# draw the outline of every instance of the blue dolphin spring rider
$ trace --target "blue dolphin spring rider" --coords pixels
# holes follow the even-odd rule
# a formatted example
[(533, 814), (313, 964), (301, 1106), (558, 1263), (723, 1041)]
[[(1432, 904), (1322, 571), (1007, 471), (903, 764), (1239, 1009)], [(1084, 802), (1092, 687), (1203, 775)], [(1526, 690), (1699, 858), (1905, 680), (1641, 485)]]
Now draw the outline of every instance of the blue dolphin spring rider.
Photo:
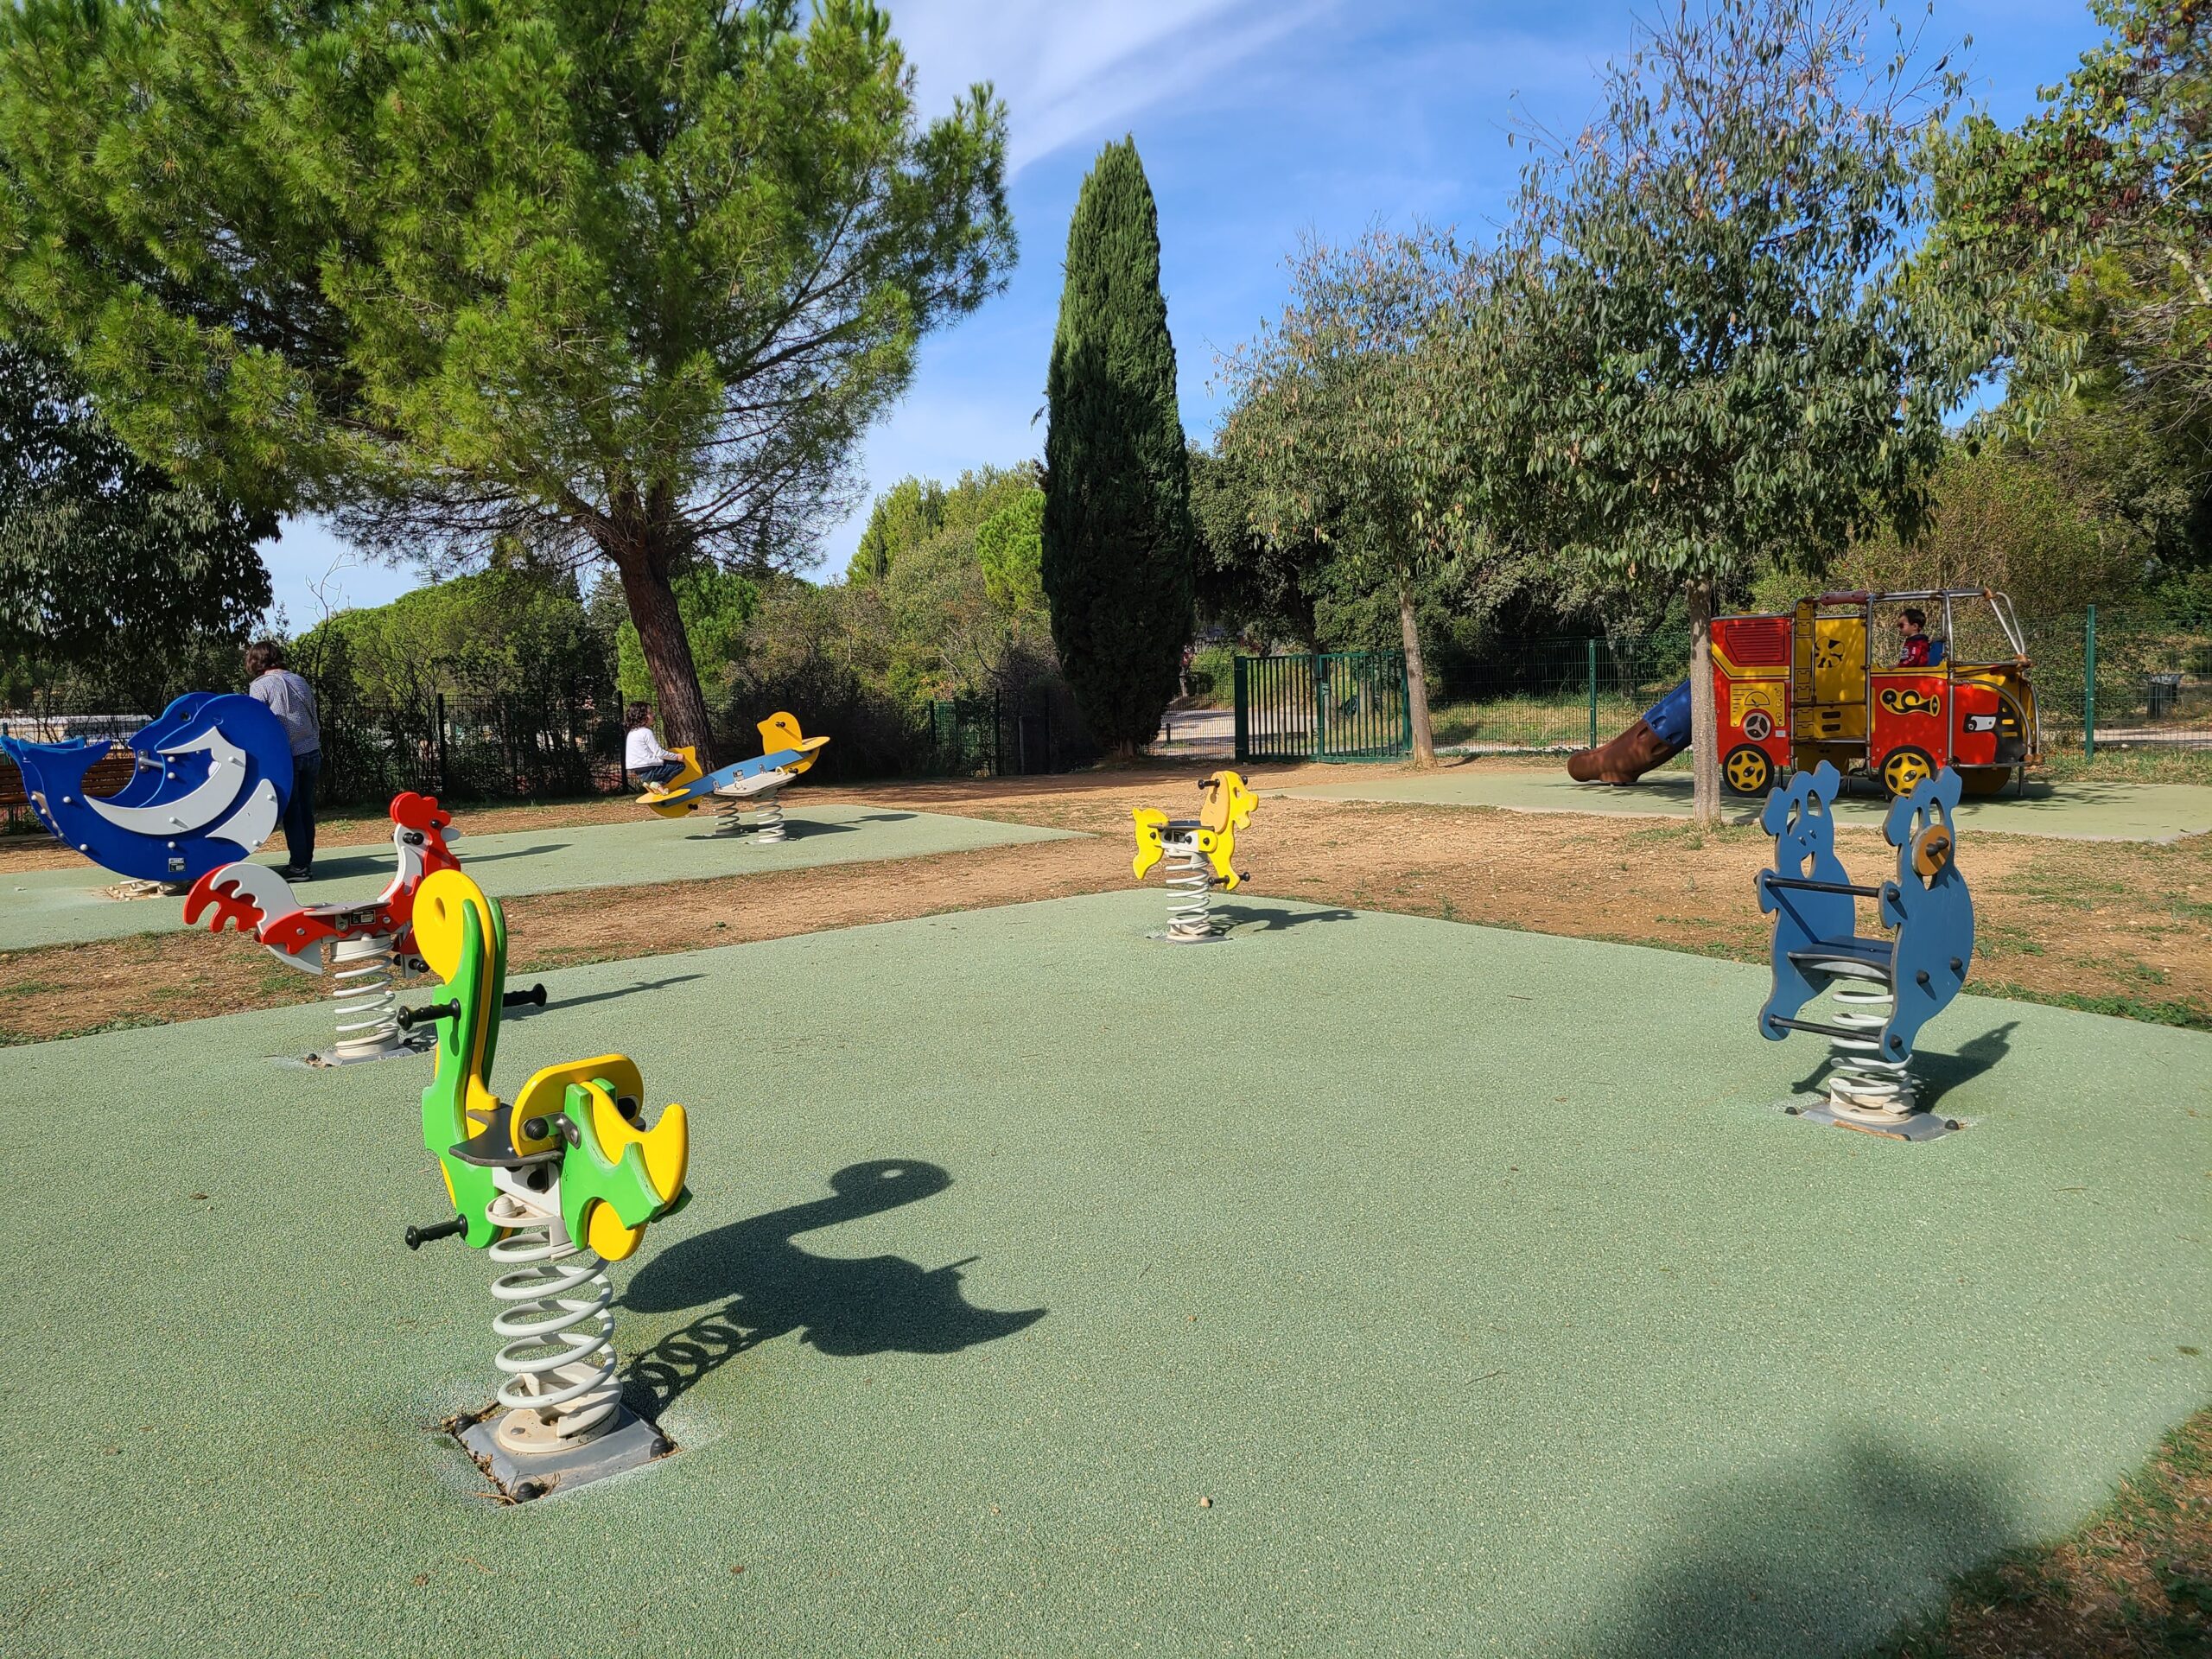
[(0, 734), (0, 746), (20, 768), (26, 798), (46, 829), (96, 864), (140, 881), (186, 884), (250, 855), (277, 827), (289, 798), (294, 776), (289, 740), (281, 721), (262, 703), (241, 694), (185, 693), (127, 741), (137, 760), (133, 777), (111, 797), (87, 797), (85, 777), (111, 749), (107, 740), (73, 739), (49, 744)]
[[(1760, 823), (1777, 842), (1774, 865), (1757, 876), (1760, 908), (1776, 918), (1771, 946), (1772, 989), (1759, 1014), (1760, 1033), (1776, 1041), (1796, 1031), (1826, 1036), (1831, 1043), (1827, 1101), (1805, 1115), (1918, 1140), (1953, 1128), (1917, 1109), (1909, 1067), (1914, 1040), (1923, 1026), (1957, 996), (1972, 961), (1974, 925), (1971, 895), (1957, 862), (1952, 814), (1962, 794), (1959, 774), (1947, 766), (1891, 805), (1883, 830), (1897, 855), (1897, 874), (1877, 887), (1853, 884), (1835, 852), (1833, 805), (1841, 779), (1824, 762), (1815, 772), (1799, 772), (1770, 794)], [(1885, 937), (1869, 938), (1857, 932), (1857, 903), (1874, 899)], [(1799, 1012), (1826, 990), (1834, 1005), (1827, 1020), (1800, 1019)]]

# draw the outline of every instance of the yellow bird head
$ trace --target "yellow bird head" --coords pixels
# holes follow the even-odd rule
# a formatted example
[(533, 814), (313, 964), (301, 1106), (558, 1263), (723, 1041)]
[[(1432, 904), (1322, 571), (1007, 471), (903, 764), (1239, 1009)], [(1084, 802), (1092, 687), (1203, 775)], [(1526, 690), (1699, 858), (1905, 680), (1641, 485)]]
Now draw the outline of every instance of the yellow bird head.
[(817, 752), (830, 741), (827, 737), (805, 738), (795, 716), (785, 711), (779, 711), (758, 723), (765, 755), (787, 749), (798, 749), (803, 757), (785, 769), (793, 775), (804, 772), (814, 764)]

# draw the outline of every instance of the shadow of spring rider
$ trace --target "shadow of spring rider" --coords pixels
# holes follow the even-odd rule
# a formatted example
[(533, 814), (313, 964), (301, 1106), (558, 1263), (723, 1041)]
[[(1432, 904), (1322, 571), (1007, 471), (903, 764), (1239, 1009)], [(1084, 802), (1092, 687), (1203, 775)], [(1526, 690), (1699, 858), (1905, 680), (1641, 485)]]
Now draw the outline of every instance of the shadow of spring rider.
[(815, 764), (817, 751), (830, 741), (825, 737), (804, 738), (793, 715), (779, 711), (757, 724), (764, 746), (763, 755), (703, 773), (694, 747), (685, 745), (674, 752), (683, 756), (685, 766), (666, 782), (640, 797), (639, 804), (665, 817), (681, 817), (702, 804), (713, 804), (718, 819), (714, 836), (735, 836), (745, 830), (744, 815), (749, 804), (755, 812), (756, 839), (761, 845), (783, 842), (788, 836), (779, 798), (781, 790)]
[(452, 994), (449, 1001), (410, 1014), (437, 1027), (434, 1079), (422, 1094), (423, 1135), (440, 1166), (455, 1218), (406, 1233), (409, 1247), (457, 1234), (505, 1270), (493, 1284), (501, 1414), (462, 1424), (460, 1435), (512, 1497), (526, 1497), (649, 1460), (666, 1448), (655, 1428), (623, 1408), (611, 1338), (613, 1289), (605, 1268), (636, 1252), (646, 1226), (684, 1203), (689, 1148), (685, 1109), (671, 1103), (647, 1127), (639, 1071), (630, 1058), (615, 1053), (543, 1068), (528, 1078), (511, 1104), (490, 1090), (503, 1004), (507, 935), (499, 906), (458, 869), (426, 876), (416, 898), (416, 950)]
[(1171, 896), (1169, 928), (1151, 937), (1173, 943), (1205, 943), (1224, 937), (1213, 925), (1210, 903), (1215, 886), (1232, 892), (1243, 878), (1232, 867), (1236, 832), (1249, 824), (1257, 798), (1237, 772), (1224, 771), (1214, 773), (1199, 785), (1205, 798), (1197, 819), (1170, 819), (1163, 810), (1147, 808), (1133, 809), (1137, 847), (1132, 869), (1139, 881), (1164, 858), (1172, 858), (1166, 883)]
[[(1877, 887), (1852, 883), (1835, 851), (1833, 805), (1841, 779), (1826, 762), (1770, 792), (1760, 823), (1776, 839), (1775, 865), (1757, 876), (1760, 907), (1776, 918), (1770, 950), (1772, 988), (1758, 1017), (1761, 1034), (1776, 1041), (1796, 1031), (1827, 1037), (1831, 1046), (1825, 1101), (1802, 1112), (1807, 1117), (1907, 1139), (1932, 1139), (1953, 1126), (1917, 1108), (1909, 1067), (1914, 1040), (1924, 1024), (1952, 1002), (1965, 982), (1973, 955), (1974, 921), (1970, 892), (1957, 863), (1952, 812), (1961, 795), (1961, 779), (1949, 767), (1923, 780), (1888, 810), (1884, 836), (1896, 850), (1897, 874)], [(1857, 931), (1857, 904), (1874, 899), (1884, 937), (1863, 937)], [(1827, 1020), (1800, 1019), (1799, 1012), (1826, 991), (1834, 1005)]]

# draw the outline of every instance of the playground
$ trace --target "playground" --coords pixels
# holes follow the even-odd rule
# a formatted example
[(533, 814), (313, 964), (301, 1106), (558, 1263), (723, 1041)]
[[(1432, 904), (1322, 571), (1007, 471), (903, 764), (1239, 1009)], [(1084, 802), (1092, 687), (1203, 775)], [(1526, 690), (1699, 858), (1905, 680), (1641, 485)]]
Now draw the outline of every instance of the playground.
[(0, 32), (0, 1247), (2, 1659), (2212, 1659), (2212, 356), (2211, 6), (2112, 0), (2016, 28), (1849, 0), (1708, 0), (1664, 9), (1186, 5), (781, 4), (420, 8), (16, 0)]
[[(1170, 1652), (1236, 1638), (1272, 1652), (1853, 1653), (1941, 1596), (1952, 1573), (2074, 1524), (2207, 1392), (2202, 1128), (2212, 1054), (2202, 1035), (1968, 995), (1926, 1046), (1927, 1072), (1970, 1131), (1928, 1147), (1802, 1128), (1773, 1109), (1808, 1058), (1752, 1031), (1762, 971), (1681, 955), (1232, 895), (1233, 944), (1188, 953), (1153, 945), (1160, 895), (1132, 891), (556, 973), (550, 1008), (511, 1022), (508, 1070), (620, 1045), (696, 1122), (692, 1203), (615, 1270), (623, 1376), (679, 1447), (665, 1462), (550, 1501), (502, 1509), (436, 1421), (481, 1403), (490, 1310), (481, 1261), (450, 1244), (407, 1252), (398, 1224), (433, 1215), (410, 1109), (427, 1061), (308, 1073), (272, 1065), (315, 1032), (313, 1010), (268, 1012), (0, 1053), (16, 1291), (0, 1318), (26, 1369), (4, 1433), (11, 1649), (22, 1653), (470, 1650), (709, 1651), (976, 1652)], [(162, 1157), (87, 1160), (85, 1139), (143, 1145), (156, 1101)]]
[[(2196, 925), (2212, 877), (2187, 785), (1967, 804), (1948, 769), (1875, 814), (1824, 764), (1773, 792), (1757, 826), (1718, 830), (1549, 804), (1528, 771), (1211, 773), (1171, 763), (1058, 778), (784, 791), (821, 747), (779, 715), (759, 759), (681, 771), (630, 804), (488, 815), (481, 832), (411, 792), (332, 850), (304, 893), (224, 833), (255, 801), (218, 700), (164, 716), (184, 737), (115, 810), (61, 798), (110, 868), (23, 854), (0, 897), (16, 947), (0, 958), (0, 1164), (22, 1288), (0, 1320), (30, 1373), (0, 1427), (8, 1531), (25, 1564), (1, 1614), (28, 1653), (467, 1650), (810, 1651), (1132, 1654), (1238, 1643), (1260, 1651), (1857, 1655), (1946, 1606), (1964, 1574), (2079, 1527), (2207, 1395), (2202, 1115), (2212, 1104), (2212, 960)], [(111, 897), (106, 880), (186, 848), (190, 893)]]

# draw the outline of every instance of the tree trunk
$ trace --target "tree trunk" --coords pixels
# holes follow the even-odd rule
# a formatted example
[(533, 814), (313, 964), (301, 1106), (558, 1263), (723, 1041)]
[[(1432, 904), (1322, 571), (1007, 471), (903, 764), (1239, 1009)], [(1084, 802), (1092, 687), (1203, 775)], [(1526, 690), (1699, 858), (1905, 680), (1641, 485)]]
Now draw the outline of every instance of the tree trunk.
[(1419, 639), (1411, 575), (1402, 569), (1398, 575), (1398, 602), (1405, 658), (1414, 765), (1419, 769), (1431, 769), (1436, 766), (1432, 723), (1425, 680), (1425, 669)]
[(704, 771), (715, 765), (708, 711), (671, 583), (671, 552), (664, 541), (646, 531), (602, 548), (616, 569), (654, 688), (656, 722), (668, 747), (692, 747)]
[(1720, 758), (1718, 753), (1718, 732), (1710, 652), (1713, 590), (1709, 579), (1694, 577), (1688, 584), (1687, 600), (1692, 639), (1690, 672), (1694, 822), (1701, 830), (1717, 828), (1720, 820)]

